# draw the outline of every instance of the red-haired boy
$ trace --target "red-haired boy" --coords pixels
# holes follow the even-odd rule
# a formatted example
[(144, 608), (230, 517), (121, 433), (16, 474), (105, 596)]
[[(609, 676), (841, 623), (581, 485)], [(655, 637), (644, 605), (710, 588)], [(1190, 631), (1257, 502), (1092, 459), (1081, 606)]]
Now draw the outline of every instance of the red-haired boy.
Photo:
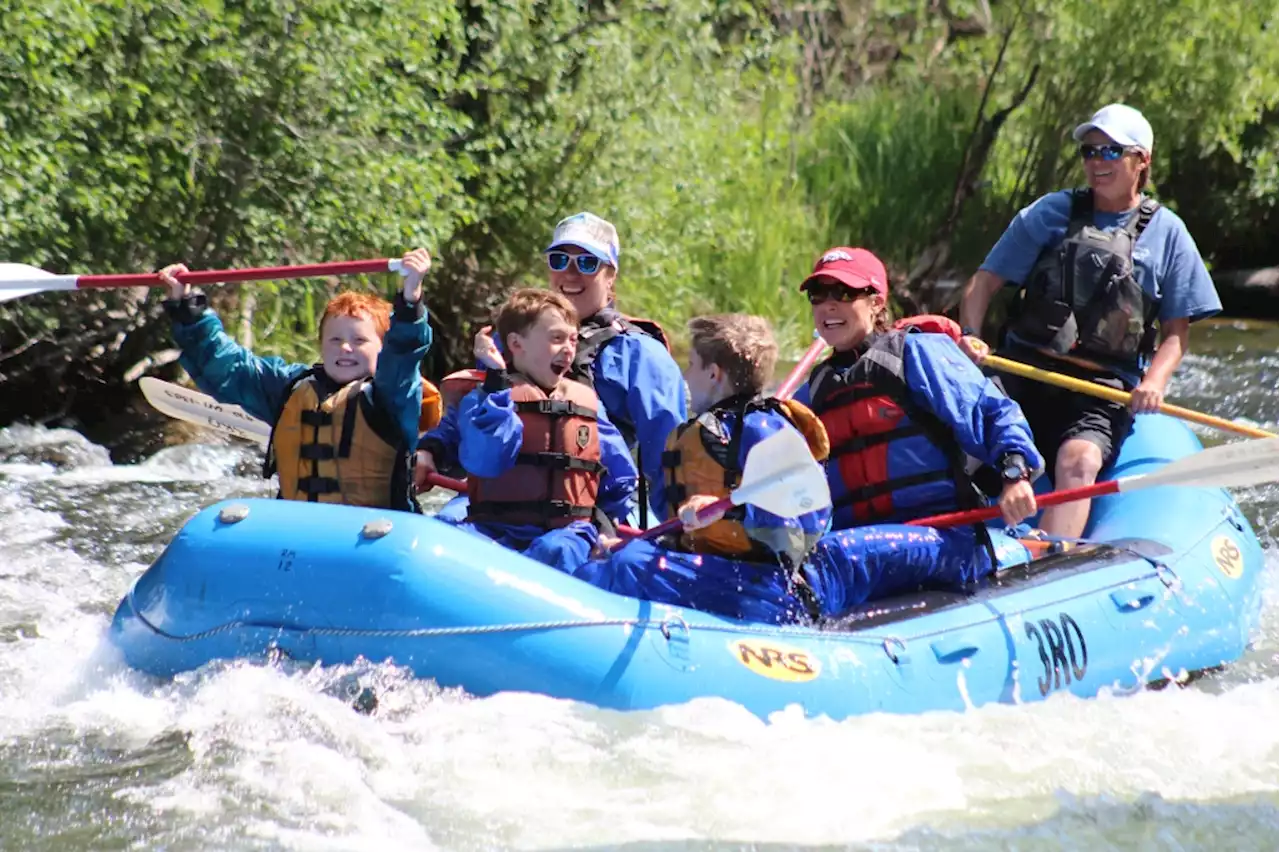
[(376, 296), (353, 292), (341, 292), (326, 305), (320, 325), (321, 364), (290, 364), (278, 357), (259, 357), (230, 338), (202, 295), (173, 277), (187, 268), (177, 263), (159, 272), (170, 288), (170, 298), (163, 303), (173, 323), (173, 335), (182, 352), (180, 362), (200, 389), (222, 402), (236, 404), (273, 426), (264, 475), (279, 474), (280, 498), (418, 511), (411, 491), (410, 450), (416, 446), (423, 388), (419, 367), (432, 339), (422, 299), (421, 281), (432, 262), (425, 249), (416, 249), (403, 256), (404, 284), (393, 305)]

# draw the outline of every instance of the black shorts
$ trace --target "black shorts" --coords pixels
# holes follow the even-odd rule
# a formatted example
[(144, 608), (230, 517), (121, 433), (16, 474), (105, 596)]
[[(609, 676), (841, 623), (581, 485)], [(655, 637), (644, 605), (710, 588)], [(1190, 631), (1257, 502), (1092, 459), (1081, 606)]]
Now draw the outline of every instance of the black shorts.
[[(1095, 444), (1101, 451), (1104, 467), (1114, 462), (1120, 447), (1132, 428), (1133, 416), (1127, 406), (1038, 381), (1008, 374), (1000, 374), (1000, 381), (1009, 396), (1018, 402), (1031, 428), (1038, 448), (1046, 460), (1046, 472), (1052, 477), (1059, 447), (1068, 439), (1083, 439)], [(1041, 359), (1028, 357), (1024, 351), (1009, 355), (1012, 359), (1076, 378), (1092, 381), (1120, 390), (1130, 390), (1120, 379), (1103, 378), (1066, 364), (1045, 364)]]

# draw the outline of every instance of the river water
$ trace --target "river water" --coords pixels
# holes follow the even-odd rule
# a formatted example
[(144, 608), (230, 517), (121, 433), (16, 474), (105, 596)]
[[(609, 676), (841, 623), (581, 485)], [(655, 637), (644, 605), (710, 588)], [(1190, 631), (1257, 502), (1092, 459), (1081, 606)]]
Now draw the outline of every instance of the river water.
[[(210, 436), (114, 464), (107, 451), (72, 431), (15, 427), (0, 431), (0, 849), (292, 849), (321, 850), (626, 848), (715, 849), (1275, 849), (1280, 841), (1280, 672), (1277, 627), (1277, 488), (1271, 485), (1238, 495), (1267, 548), (1271, 589), (1256, 646), (1241, 663), (1186, 688), (1086, 701), (1063, 695), (1044, 703), (907, 717), (876, 715), (837, 723), (784, 712), (765, 724), (728, 702), (706, 701), (651, 712), (619, 713), (525, 694), (479, 699), (441, 691), (385, 665), (327, 669), (225, 663), (163, 683), (126, 669), (102, 640), (119, 596), (198, 507), (224, 497), (273, 493), (256, 475), (258, 451)], [(1276, 326), (1225, 322), (1197, 327), (1191, 355), (1175, 381), (1173, 402), (1274, 429), (1277, 424)], [(367, 685), (376, 688), (381, 704), (372, 716), (352, 711), (351, 696)]]

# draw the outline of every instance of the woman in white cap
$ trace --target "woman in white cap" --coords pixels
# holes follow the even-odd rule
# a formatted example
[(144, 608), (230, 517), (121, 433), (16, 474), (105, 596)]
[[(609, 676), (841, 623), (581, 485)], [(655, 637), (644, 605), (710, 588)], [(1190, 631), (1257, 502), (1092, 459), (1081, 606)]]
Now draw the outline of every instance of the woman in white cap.
[[(619, 313), (615, 305), (620, 248), (615, 225), (590, 212), (580, 212), (559, 221), (544, 252), (550, 289), (566, 297), (580, 316), (578, 348), (569, 377), (592, 385), (612, 422), (629, 448), (636, 452), (641, 475), (637, 517), (642, 527), (649, 524), (649, 508), (660, 514), (664, 509), (651, 501), (646, 479), (662, 479), (661, 457), (667, 435), (686, 420), (686, 391), (682, 372), (670, 353), (662, 328), (655, 322)], [(458, 433), (454, 410), (450, 410), (436, 428), (425, 434), (420, 442), (415, 475), (419, 492), (431, 489), (425, 474), (457, 466)], [(442, 387), (448, 399), (456, 383), (476, 382), (476, 374), (466, 371), (446, 378)], [(490, 330), (487, 326), (477, 335), (477, 346), (483, 346)], [(452, 517), (450, 509), (441, 516)]]
[[(1016, 360), (1133, 392), (1129, 407), (1017, 377), (1003, 378), (1008, 393), (1021, 404), (1059, 489), (1092, 484), (1103, 467), (1113, 461), (1137, 414), (1158, 410), (1169, 381), (1188, 348), (1189, 324), (1220, 312), (1221, 303), (1193, 239), (1180, 217), (1142, 193), (1149, 183), (1154, 132), (1138, 109), (1111, 103), (1074, 129), (1088, 188), (1050, 192), (1019, 212), (968, 284), (959, 310), (966, 350), (979, 364), (989, 350), (977, 336), (992, 296), (1005, 285), (1019, 286), (1019, 297), (1004, 328), (1001, 354)], [(1046, 509), (1040, 525), (1053, 536), (1081, 536), (1088, 520), (1089, 502), (1080, 501)]]

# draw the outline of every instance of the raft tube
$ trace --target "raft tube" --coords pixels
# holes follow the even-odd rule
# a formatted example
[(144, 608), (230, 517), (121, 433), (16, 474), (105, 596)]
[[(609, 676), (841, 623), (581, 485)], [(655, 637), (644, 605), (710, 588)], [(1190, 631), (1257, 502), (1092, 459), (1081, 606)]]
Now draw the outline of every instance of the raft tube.
[[(196, 514), (121, 600), (109, 637), (135, 669), (165, 678), (215, 661), (283, 654), (296, 660), (340, 665), (361, 659), (394, 662), (421, 677), (480, 696), (524, 690), (616, 709), (646, 709), (708, 697), (728, 698), (764, 718), (791, 705), (836, 719), (869, 712), (911, 713), (1042, 699), (1065, 692), (1085, 697), (1183, 678), (1236, 661), (1247, 648), (1260, 618), (1264, 559), (1257, 538), (1229, 494), (1217, 489), (1159, 488), (1105, 497), (1094, 502), (1088, 544), (1003, 571), (966, 593), (927, 592), (871, 603), (820, 629), (752, 624), (608, 593), (430, 517), (355, 507), (258, 499), (223, 501)], [(1177, 420), (1153, 414), (1140, 417), (1109, 477), (1142, 474), (1202, 448), (1196, 436)], [(1024, 549), (1000, 536), (1005, 561)]]

